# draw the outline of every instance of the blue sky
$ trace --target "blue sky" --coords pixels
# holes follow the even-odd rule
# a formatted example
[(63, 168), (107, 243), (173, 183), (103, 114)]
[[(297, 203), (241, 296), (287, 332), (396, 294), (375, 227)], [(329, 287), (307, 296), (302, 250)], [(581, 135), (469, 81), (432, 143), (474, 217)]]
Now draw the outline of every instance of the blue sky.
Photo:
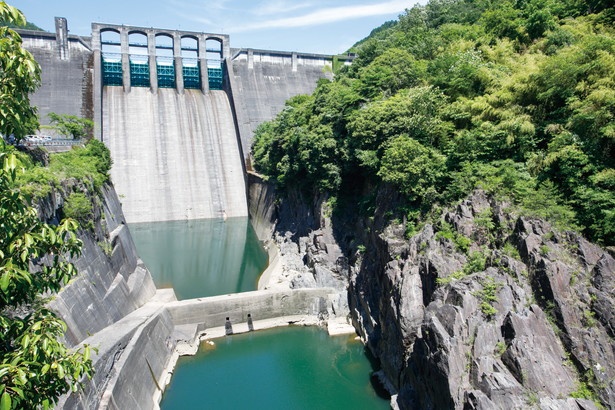
[(296, 0), (148, 0), (8, 0), (7, 2), (23, 11), (28, 20), (49, 31), (54, 31), (54, 16), (67, 17), (69, 30), (73, 34), (89, 36), (91, 32), (90, 24), (94, 22), (230, 34), (232, 47), (255, 48), (330, 54), (344, 52), (354, 43), (368, 35), (372, 29), (389, 20), (396, 19), (407, 8), (411, 8), (418, 0)]

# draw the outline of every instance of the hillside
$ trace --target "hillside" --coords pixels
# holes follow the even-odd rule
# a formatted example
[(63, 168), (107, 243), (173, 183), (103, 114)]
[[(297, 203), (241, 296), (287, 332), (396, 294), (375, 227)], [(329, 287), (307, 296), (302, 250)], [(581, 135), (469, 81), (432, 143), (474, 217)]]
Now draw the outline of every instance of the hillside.
[(353, 48), (359, 55), (353, 64), (337, 73), (333, 81), (321, 81), (314, 94), (295, 97), (275, 120), (259, 127), (253, 147), (255, 168), (276, 188), (273, 237), (279, 251), (281, 273), (272, 286), (309, 287), (317, 283), (347, 284), (351, 320), (380, 368), (373, 376), (390, 392), (393, 409), (526, 409), (594, 409), (615, 407), (613, 308), (615, 217), (615, 56), (614, 15), (606, 2), (507, 1), (503, 2), (440, 0), (409, 10), (394, 23), (387, 23)]
[(607, 2), (550, 1), (544, 0), (493, 2), (461, 1), (436, 1), (407, 10), (396, 23), (389, 22), (353, 48), (359, 55), (353, 64), (337, 73), (334, 81), (322, 80), (313, 95), (292, 98), (277, 119), (259, 127), (253, 147), (256, 169), (283, 187), (300, 181), (307, 192), (322, 190), (341, 199), (359, 197), (365, 217), (372, 213), (374, 197), (365, 197), (363, 189), (389, 183), (403, 194), (403, 200), (390, 216), (406, 220), (409, 233), (426, 221), (435, 209), (461, 199), (478, 187), (513, 202), (524, 214), (546, 218), (559, 227), (581, 231), (588, 238), (607, 247), (615, 245), (615, 50), (614, 13)]

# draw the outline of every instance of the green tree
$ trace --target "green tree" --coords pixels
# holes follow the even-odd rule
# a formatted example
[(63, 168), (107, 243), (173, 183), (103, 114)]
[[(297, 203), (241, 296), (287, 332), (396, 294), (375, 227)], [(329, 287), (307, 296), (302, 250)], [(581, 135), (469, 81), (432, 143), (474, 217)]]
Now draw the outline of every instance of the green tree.
[[(53, 405), (61, 394), (78, 388), (80, 377), (93, 374), (89, 347), (71, 352), (60, 340), (67, 327), (55, 314), (45, 307), (42, 295), (58, 291), (77, 271), (67, 258), (78, 256), (82, 243), (76, 237), (77, 223), (69, 218), (56, 227), (40, 222), (35, 210), (28, 205), (16, 185), (17, 171), (20, 167), (16, 156), (2, 146), (0, 150), (0, 267), (0, 409), (47, 408)], [(39, 81), (40, 69), (30, 54), (21, 48), (21, 40), (18, 34), (7, 27), (0, 27), (0, 132), (21, 137), (36, 120), (36, 112), (29, 106), (28, 93), (34, 91)], [(21, 12), (2, 1), (0, 5), (0, 20), (22, 25), (26, 22)]]
[(378, 175), (385, 181), (399, 186), (401, 191), (414, 201), (420, 200), (425, 196), (434, 197), (437, 191), (436, 187), (443, 177), (446, 169), (446, 158), (434, 149), (423, 146), (420, 142), (403, 135), (391, 140), (386, 147)]
[(78, 116), (66, 114), (59, 114), (52, 112), (48, 114), (48, 116), (53, 126), (63, 135), (72, 137), (74, 139), (79, 139), (91, 135), (94, 124), (92, 120), (78, 117)]
[(382, 155), (384, 143), (390, 139), (402, 135), (407, 135), (427, 146), (440, 147), (445, 143), (452, 125), (443, 119), (441, 114), (446, 105), (446, 97), (434, 87), (414, 87), (416, 88), (404, 89), (389, 99), (377, 101), (357, 111), (348, 125), (350, 133), (350, 148), (360, 165), (375, 172), (378, 170), (378, 160)]
[(0, 409), (50, 407), (61, 394), (78, 388), (80, 378), (84, 375), (91, 376), (93, 372), (89, 347), (71, 353), (60, 340), (67, 326), (52, 312), (45, 307), (42, 295), (58, 291), (77, 272), (67, 258), (79, 255), (82, 243), (75, 235), (77, 222), (67, 219), (57, 226), (51, 226), (40, 221), (35, 210), (27, 205), (15, 184), (18, 166), (15, 155), (2, 153), (0, 157), (3, 166), (0, 175), (0, 266)]
[[(21, 38), (17, 32), (7, 26), (1, 25), (0, 31), (0, 133), (6, 137), (12, 134), (19, 140), (39, 126), (35, 108), (30, 106), (29, 94), (35, 90), (40, 82), (40, 68), (30, 53), (21, 47)], [(20, 11), (0, 0), (0, 20), (14, 25), (23, 26), (26, 22), (25, 18)]]
[(360, 77), (362, 85), (362, 93), (369, 98), (375, 97), (381, 94), (389, 96), (401, 89), (418, 85), (419, 78), (421, 77), (424, 70), (407, 51), (394, 48), (390, 48), (379, 56), (360, 72)]

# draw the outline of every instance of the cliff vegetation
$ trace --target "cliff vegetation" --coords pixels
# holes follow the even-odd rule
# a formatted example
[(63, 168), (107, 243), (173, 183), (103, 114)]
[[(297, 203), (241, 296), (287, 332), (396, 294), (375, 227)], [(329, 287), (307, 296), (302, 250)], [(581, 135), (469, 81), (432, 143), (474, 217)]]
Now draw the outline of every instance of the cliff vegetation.
[(615, 42), (613, 10), (606, 1), (546, 0), (502, 1), (439, 0), (407, 10), (397, 21), (387, 23), (351, 49), (359, 55), (352, 65), (341, 69), (333, 81), (322, 80), (313, 94), (291, 98), (282, 113), (274, 120), (258, 128), (252, 149), (257, 169), (282, 187), (300, 184), (306, 192), (322, 190), (341, 198), (356, 198), (365, 217), (373, 214), (375, 195), (366, 198), (364, 189), (390, 183), (404, 195), (391, 217), (405, 220), (410, 234), (440, 208), (461, 199), (478, 187), (512, 203), (526, 214), (546, 218), (560, 227), (579, 230), (590, 239), (607, 247), (615, 244)]
[(352, 65), (339, 70), (333, 81), (322, 80), (313, 94), (294, 97), (276, 119), (258, 128), (253, 145), (254, 166), (278, 188), (276, 240), (285, 263), (284, 278), (292, 287), (347, 283), (352, 322), (382, 368), (375, 374), (391, 392), (394, 409), (490, 409), (499, 408), (590, 409), (615, 407), (615, 353), (613, 313), (615, 284), (615, 260), (612, 255), (615, 235), (615, 50), (614, 13), (608, 1), (542, 0), (506, 1), (434, 0), (406, 11), (396, 22), (388, 22), (351, 49), (359, 55)]

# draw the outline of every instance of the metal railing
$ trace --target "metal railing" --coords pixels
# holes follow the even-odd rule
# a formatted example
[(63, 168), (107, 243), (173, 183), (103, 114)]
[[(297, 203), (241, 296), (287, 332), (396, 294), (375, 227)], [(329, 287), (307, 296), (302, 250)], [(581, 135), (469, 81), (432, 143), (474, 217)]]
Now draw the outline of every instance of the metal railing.
[(82, 140), (65, 140), (60, 140), (36, 141), (22, 140), (20, 144), (26, 146), (69, 146), (80, 145), (86, 143)]

